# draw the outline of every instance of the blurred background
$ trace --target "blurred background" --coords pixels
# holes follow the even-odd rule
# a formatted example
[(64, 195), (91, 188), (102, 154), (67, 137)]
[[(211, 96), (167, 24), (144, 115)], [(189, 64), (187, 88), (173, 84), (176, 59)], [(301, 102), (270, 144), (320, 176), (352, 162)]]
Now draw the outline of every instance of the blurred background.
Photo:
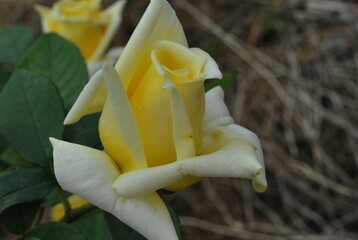
[[(180, 216), (184, 238), (188, 240), (199, 239), (217, 240), (246, 239), (315, 239), (319, 240), (338, 239), (358, 239), (358, 92), (358, 1), (348, 0), (202, 0), (169, 0), (184, 27), (190, 46), (202, 48), (215, 58), (224, 74), (231, 74), (236, 77), (226, 93), (226, 102), (237, 123), (253, 131), (259, 136), (264, 150), (268, 184), (268, 190), (263, 193), (255, 193), (249, 181), (240, 179), (206, 179), (188, 189), (168, 196), (170, 203)], [(50, 0), (0, 0), (0, 26), (23, 23), (31, 25), (37, 35), (41, 34), (40, 19), (33, 7), (35, 3), (50, 6), (56, 1)], [(117, 47), (126, 43), (149, 2), (148, 0), (128, 0), (122, 23), (112, 44)], [(102, 0), (104, 8), (115, 1)]]

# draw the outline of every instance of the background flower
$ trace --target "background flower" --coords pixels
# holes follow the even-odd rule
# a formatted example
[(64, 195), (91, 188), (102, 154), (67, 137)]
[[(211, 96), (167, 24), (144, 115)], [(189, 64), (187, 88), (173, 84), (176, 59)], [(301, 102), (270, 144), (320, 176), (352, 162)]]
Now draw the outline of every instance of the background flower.
[[(126, 2), (125, 0), (119, 0), (106, 9), (101, 11), (101, 0), (82, 0), (78, 1), (72, 0), (60, 0), (54, 4), (52, 8), (37, 5), (36, 9), (41, 16), (43, 32), (54, 32), (71, 41), (79, 47), (87, 62), (91, 62), (94, 63), (104, 57), (104, 53), (109, 45), (116, 31), (117, 31), (122, 18), (122, 11)], [(116, 54), (116, 58), (120, 55)]]

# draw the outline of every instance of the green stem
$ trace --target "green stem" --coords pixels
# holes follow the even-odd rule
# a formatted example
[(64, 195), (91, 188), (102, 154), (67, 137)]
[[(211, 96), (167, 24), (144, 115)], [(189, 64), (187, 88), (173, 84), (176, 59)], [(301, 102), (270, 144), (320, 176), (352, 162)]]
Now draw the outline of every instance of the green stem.
[(60, 188), (58, 186), (57, 191), (57, 193), (59, 198), (63, 205), (65, 210), (65, 213), (69, 212), (71, 210), (71, 206), (64, 191)]

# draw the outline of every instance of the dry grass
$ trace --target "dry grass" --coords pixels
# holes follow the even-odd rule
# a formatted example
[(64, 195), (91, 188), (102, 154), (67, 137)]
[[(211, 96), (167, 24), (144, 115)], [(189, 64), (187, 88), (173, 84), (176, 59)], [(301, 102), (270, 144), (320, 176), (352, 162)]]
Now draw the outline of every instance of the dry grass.
[[(309, 1), (292, 0), (288, 1), (236, 0), (171, 0), (172, 4), (182, 22), (191, 46), (201, 47), (212, 54), (224, 72), (239, 71), (237, 78), (227, 93), (227, 101), (231, 111), (237, 122), (257, 133), (264, 148), (269, 189), (264, 193), (256, 194), (247, 181), (234, 179), (206, 179), (189, 189), (170, 196), (171, 202), (181, 217), (185, 239), (206, 239), (210, 240), (233, 239), (308, 239), (326, 240), (335, 239), (358, 239), (358, 150), (357, 146), (358, 138), (358, 84), (358, 55), (357, 48), (358, 4), (354, 1), (323, 0)], [(31, 23), (39, 34), (39, 19), (31, 9), (32, 4), (40, 1), (0, 0), (0, 21), (4, 24), (22, 22)], [(147, 1), (142, 0), (131, 1), (115, 44), (123, 44), (138, 21)], [(8, 8), (14, 12), (10, 16)], [(104, 1), (106, 5), (112, 1)]]

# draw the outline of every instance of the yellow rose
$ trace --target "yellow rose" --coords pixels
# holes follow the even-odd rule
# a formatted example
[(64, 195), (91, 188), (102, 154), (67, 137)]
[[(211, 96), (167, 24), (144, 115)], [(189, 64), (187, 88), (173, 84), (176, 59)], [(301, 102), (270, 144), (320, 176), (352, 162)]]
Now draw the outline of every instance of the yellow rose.
[(100, 11), (100, 0), (60, 0), (50, 8), (42, 6), (37, 6), (35, 7), (42, 19), (42, 27), (44, 32), (55, 32), (72, 42), (78, 46), (87, 62), (99, 60), (102, 57), (121, 21), (121, 12), (125, 4), (125, 0), (120, 0), (109, 7), (106, 10)]
[(73, 107), (65, 119), (65, 124), (74, 123), (87, 114), (102, 111), (99, 126), (99, 132), (104, 151), (99, 150), (51, 138), (54, 149), (54, 165), (56, 178), (63, 189), (74, 193), (115, 216), (150, 240), (177, 239), (176, 233), (165, 205), (155, 190), (163, 188), (174, 190), (182, 189), (194, 183), (202, 177), (241, 177), (251, 179), (255, 190), (264, 191), (266, 186), (263, 157), (259, 140), (252, 132), (234, 123), (223, 100), (223, 91), (218, 87), (204, 94), (204, 80), (210, 78), (221, 78), (221, 74), (215, 61), (205, 52), (196, 48), (189, 48), (182, 28), (174, 12), (165, 0), (152, 0), (114, 68), (109, 64), (105, 64), (102, 70), (95, 73), (83, 90)]

